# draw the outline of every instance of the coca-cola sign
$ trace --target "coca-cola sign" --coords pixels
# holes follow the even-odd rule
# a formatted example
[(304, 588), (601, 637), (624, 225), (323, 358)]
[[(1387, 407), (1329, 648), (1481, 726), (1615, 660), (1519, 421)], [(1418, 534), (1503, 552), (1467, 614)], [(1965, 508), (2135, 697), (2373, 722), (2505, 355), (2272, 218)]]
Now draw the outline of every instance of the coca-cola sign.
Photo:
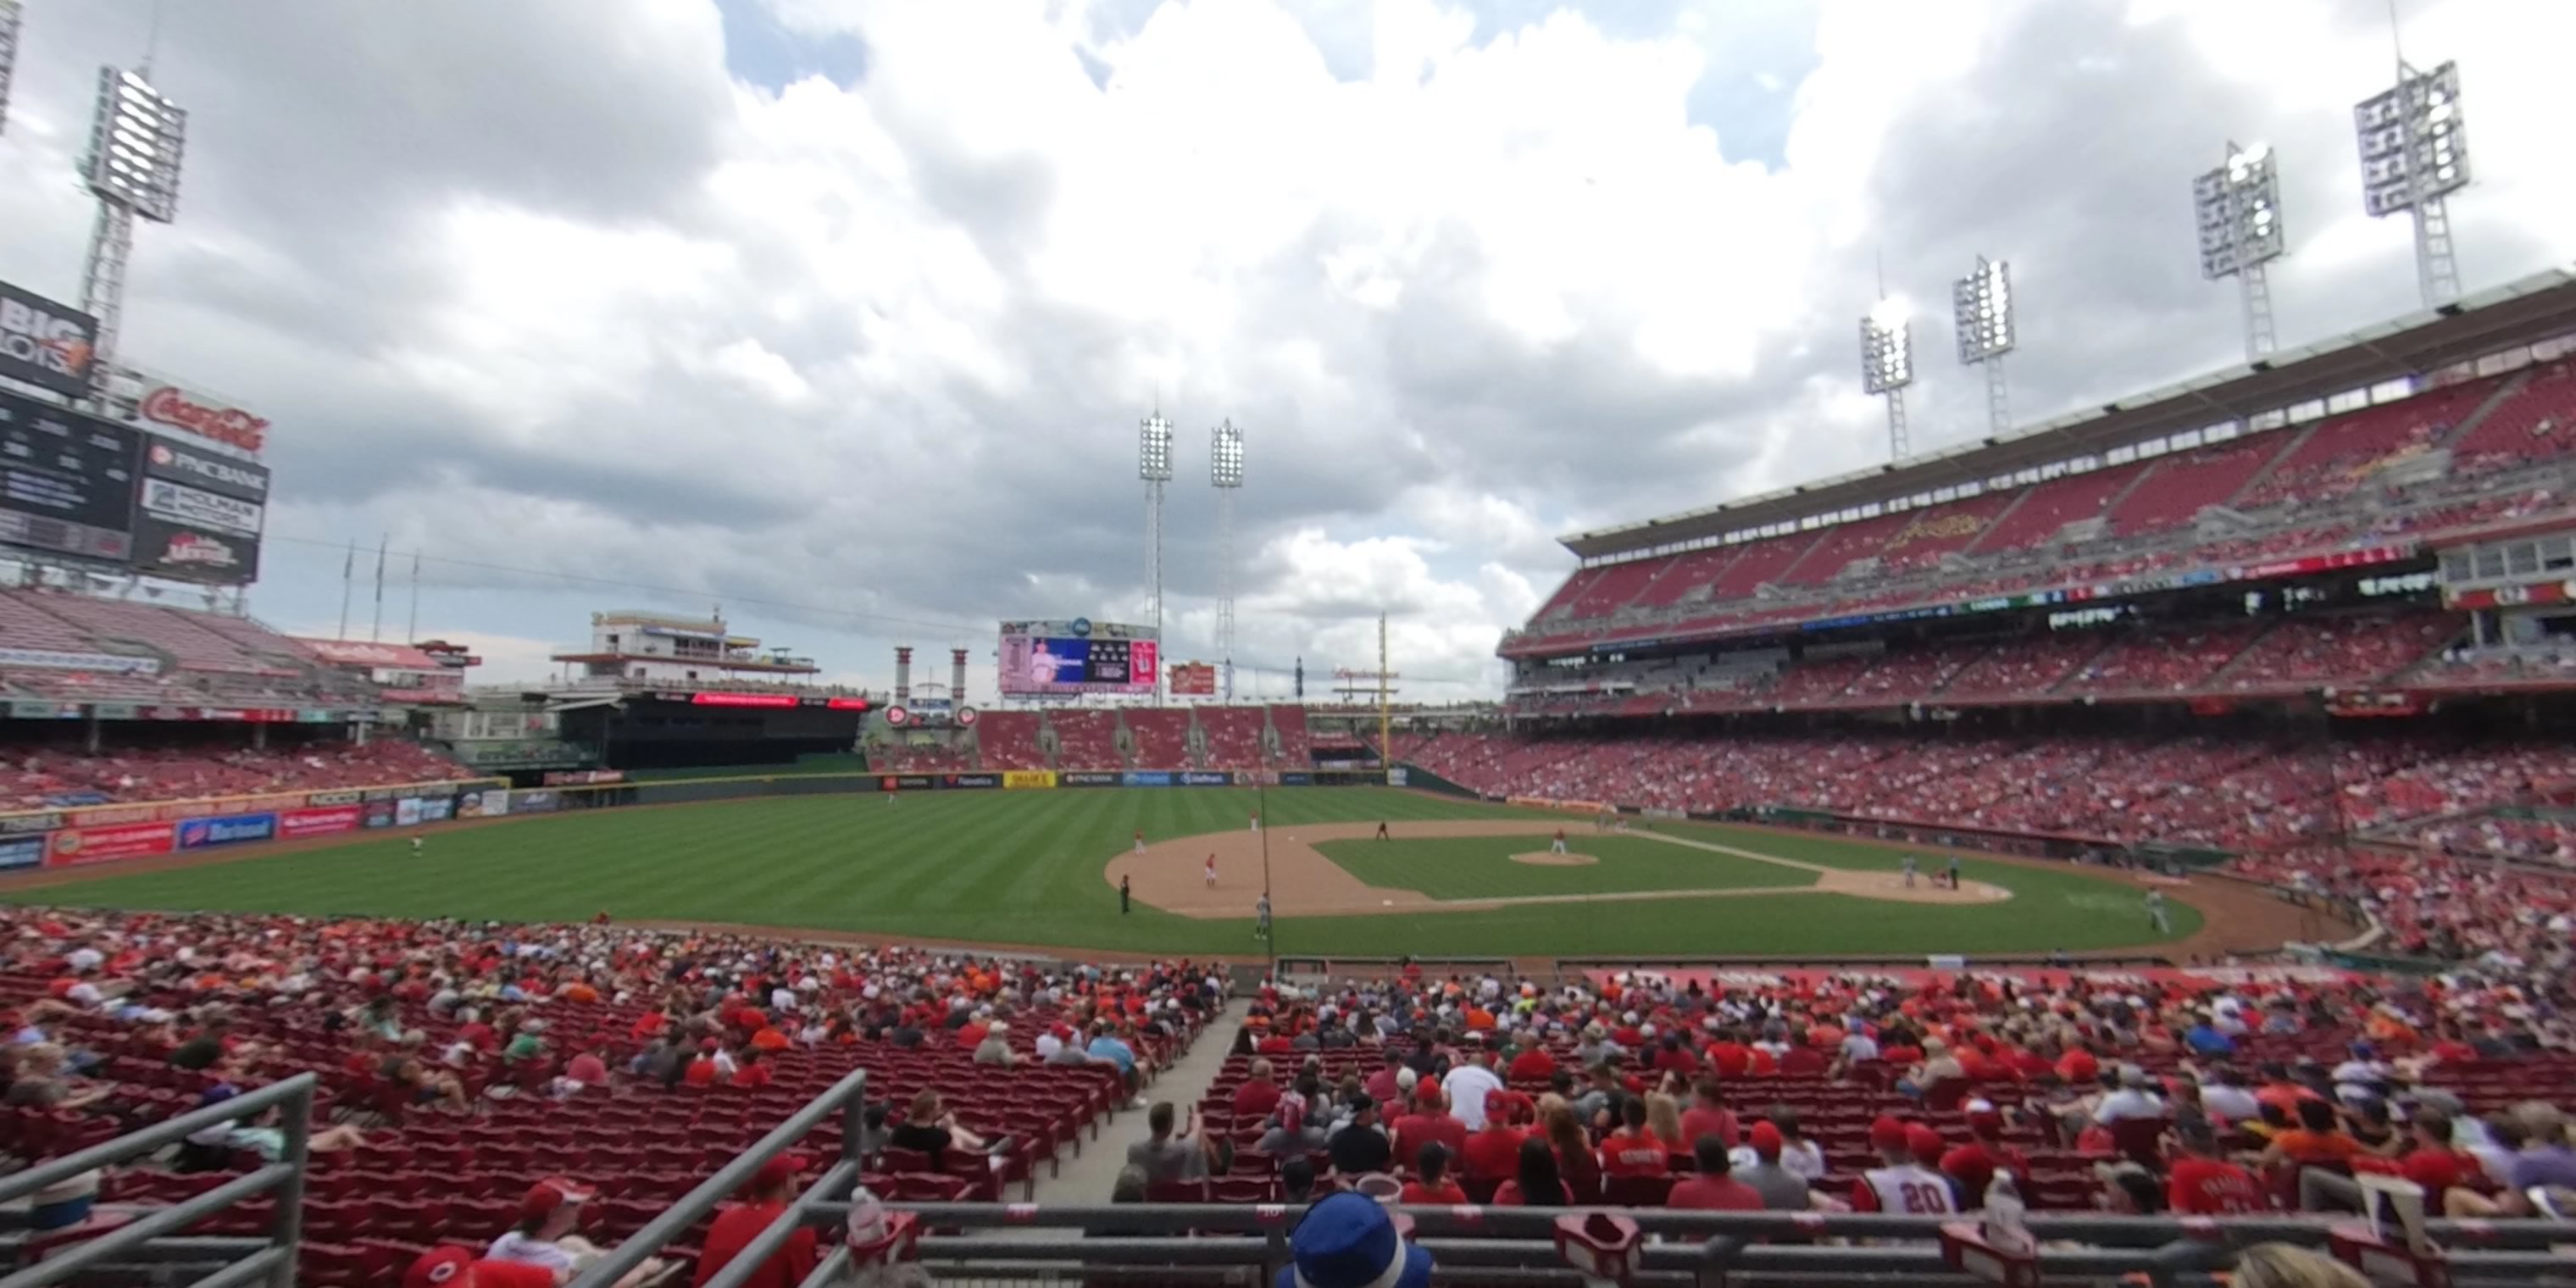
[(176, 386), (162, 385), (152, 388), (140, 402), (138, 414), (146, 421), (252, 452), (262, 451), (268, 421), (241, 409), (207, 405)]

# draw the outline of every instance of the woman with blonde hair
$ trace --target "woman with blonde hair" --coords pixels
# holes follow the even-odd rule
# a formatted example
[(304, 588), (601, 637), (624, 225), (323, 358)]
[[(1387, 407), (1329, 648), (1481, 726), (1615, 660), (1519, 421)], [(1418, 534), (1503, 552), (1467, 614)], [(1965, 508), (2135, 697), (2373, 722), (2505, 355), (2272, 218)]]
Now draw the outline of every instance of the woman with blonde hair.
[(2240, 1253), (2233, 1281), (2235, 1288), (2372, 1288), (2370, 1281), (2353, 1268), (2324, 1255), (2289, 1244), (2272, 1242), (2253, 1245)]
[(1680, 1107), (1675, 1097), (1658, 1090), (1645, 1097), (1648, 1133), (1659, 1140), (1673, 1153), (1690, 1153), (1692, 1142), (1684, 1140)]
[(1602, 1192), (1601, 1169), (1589, 1138), (1568, 1104), (1559, 1100), (1553, 1108), (1542, 1111), (1541, 1128), (1549, 1146), (1557, 1157), (1558, 1175), (1576, 1204), (1598, 1203)]

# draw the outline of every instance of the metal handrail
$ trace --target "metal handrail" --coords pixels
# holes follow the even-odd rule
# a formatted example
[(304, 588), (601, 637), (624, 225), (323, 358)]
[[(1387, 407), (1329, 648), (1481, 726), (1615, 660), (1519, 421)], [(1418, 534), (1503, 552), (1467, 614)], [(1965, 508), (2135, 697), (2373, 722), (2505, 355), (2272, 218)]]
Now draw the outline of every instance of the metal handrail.
[[(575, 1276), (566, 1288), (610, 1288), (741, 1189), (771, 1158), (786, 1151), (835, 1111), (843, 1117), (839, 1159), (703, 1288), (740, 1288), (769, 1256), (779, 1249), (823, 1199), (845, 1192), (859, 1172), (859, 1150), (863, 1140), (866, 1070), (857, 1069), (790, 1117), (637, 1232)], [(846, 1220), (847, 1202), (837, 1205)], [(0, 1280), (0, 1288), (18, 1287)]]
[(246, 1198), (274, 1192), (274, 1207), (267, 1246), (214, 1271), (191, 1288), (231, 1288), (236, 1285), (262, 1281), (270, 1288), (294, 1288), (301, 1233), (301, 1215), (316, 1078), (307, 1072), (0, 1178), (0, 1204), (17, 1201), (73, 1177), (144, 1155), (208, 1129), (252, 1118), (274, 1108), (281, 1109), (283, 1144), (279, 1160), (181, 1202), (151, 1212), (115, 1230), (1, 1279), (0, 1288), (39, 1288), (64, 1281), (162, 1237), (173, 1235)]

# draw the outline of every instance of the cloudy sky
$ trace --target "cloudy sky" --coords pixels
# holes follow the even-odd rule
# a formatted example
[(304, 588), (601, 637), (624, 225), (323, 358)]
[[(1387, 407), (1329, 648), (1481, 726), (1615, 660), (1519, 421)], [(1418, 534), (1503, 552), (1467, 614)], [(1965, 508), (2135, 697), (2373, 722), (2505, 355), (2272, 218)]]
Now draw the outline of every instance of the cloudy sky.
[[(2414, 305), (2408, 228), (2362, 217), (2349, 106), (2392, 78), (2383, 0), (1837, 0), (896, 2), (844, 0), (447, 0), (435, 5), (179, 0), (161, 25), (154, 79), (193, 113), (179, 223), (145, 228), (132, 270), (124, 353), (269, 416), (279, 492), (254, 612), (299, 633), (336, 629), (345, 543), (391, 537), (388, 638), (409, 616), (408, 554), (421, 550), (420, 634), (476, 640), (494, 678), (531, 678), (597, 607), (707, 608), (869, 684), (890, 680), (892, 644), (989, 647), (1001, 616), (1133, 617), (1145, 597), (1135, 422), (1159, 405), (1179, 429), (1166, 529), (1170, 656), (1207, 656), (1219, 575), (1206, 432), (1226, 416), (1248, 433), (1239, 611), (1244, 686), (1282, 694), (1293, 657), (1315, 672), (1371, 661), (1377, 612), (1391, 614), (1395, 661), (1425, 698), (1494, 690), (1493, 646), (1573, 565), (1553, 537), (1853, 468), (1884, 449), (1878, 409), (1858, 392), (1853, 337), (1880, 256), (1893, 294), (1936, 307), (1979, 252), (2010, 258), (2023, 312), (2014, 406), (2034, 418), (2209, 369), (2240, 352), (2233, 292), (2197, 280), (2187, 186), (2232, 137), (2282, 150), (2293, 255), (2274, 275), (2284, 344), (2323, 338)], [(2461, 62), (2479, 183), (2452, 206), (2471, 290), (2576, 256), (2576, 178), (2558, 121), (2576, 6), (2527, 0), (2402, 0), (2410, 56)], [(31, 0), (0, 163), (0, 278), (71, 301), (92, 209), (74, 175), (97, 64), (140, 59), (152, 24), (148, 0)], [(1951, 365), (1946, 316), (1918, 325), (1917, 447), (1962, 439), (1983, 422), (1982, 382)]]

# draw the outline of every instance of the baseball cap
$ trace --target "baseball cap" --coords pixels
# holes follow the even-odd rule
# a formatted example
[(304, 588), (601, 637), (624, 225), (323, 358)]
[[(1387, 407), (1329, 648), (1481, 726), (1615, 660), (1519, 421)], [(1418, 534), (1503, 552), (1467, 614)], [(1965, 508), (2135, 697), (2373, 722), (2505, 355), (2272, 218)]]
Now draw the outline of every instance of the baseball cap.
[(523, 1198), (521, 1212), (523, 1219), (543, 1218), (551, 1215), (562, 1206), (582, 1204), (593, 1197), (594, 1193), (563, 1176), (547, 1177), (533, 1185)]
[(1916, 1124), (1906, 1128), (1905, 1143), (1907, 1150), (1921, 1160), (1937, 1159), (1943, 1149), (1943, 1142), (1939, 1133), (1928, 1125)]
[(791, 1181), (805, 1172), (811, 1165), (810, 1157), (800, 1153), (788, 1152), (774, 1156), (764, 1163), (745, 1186), (746, 1191), (765, 1190)]
[(1873, 1148), (1881, 1150), (1903, 1148), (1908, 1144), (1905, 1124), (1893, 1116), (1882, 1115), (1873, 1122), (1870, 1131), (1870, 1142)]
[(1784, 1146), (1784, 1140), (1778, 1128), (1768, 1121), (1756, 1123), (1750, 1130), (1748, 1140), (1751, 1147), (1758, 1156), (1766, 1160), (1776, 1160)]
[(449, 1245), (432, 1249), (418, 1257), (403, 1276), (403, 1288), (434, 1288), (455, 1283), (461, 1278), (470, 1280), (470, 1267), (474, 1259), (470, 1251), (460, 1246)]

